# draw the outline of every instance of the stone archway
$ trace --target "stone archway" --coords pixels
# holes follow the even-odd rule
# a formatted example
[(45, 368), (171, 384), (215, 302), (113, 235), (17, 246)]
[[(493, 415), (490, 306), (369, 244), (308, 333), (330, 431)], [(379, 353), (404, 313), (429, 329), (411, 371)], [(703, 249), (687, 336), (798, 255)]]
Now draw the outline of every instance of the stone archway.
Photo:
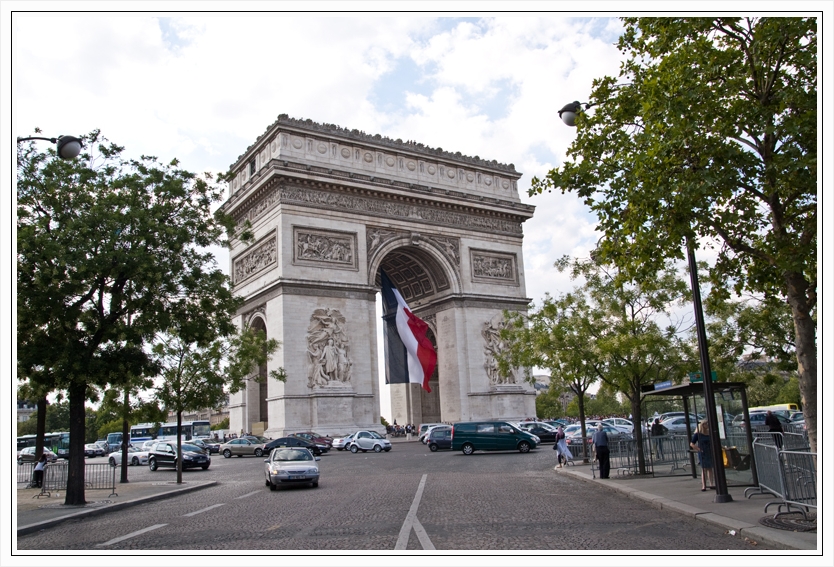
[[(375, 305), (380, 267), (391, 276), (415, 313), (428, 322), (438, 349), (437, 397), (410, 396), (407, 405), (416, 424), (424, 413), (434, 420), (453, 421), (488, 418), (519, 419), (534, 414), (535, 389), (519, 380), (497, 382), (490, 373), (495, 344), (490, 344), (491, 331), (503, 310), (525, 310), (529, 301), (525, 296), (521, 224), (532, 215), (534, 208), (519, 201), (516, 182), (520, 175), (512, 166), (331, 126), (281, 116), (233, 165), (229, 197), (222, 209), (239, 223), (250, 224), (255, 241), (231, 240), (231, 270), (236, 292), (246, 300), (237, 320), (243, 325), (259, 313), (269, 336), (282, 342), (282, 349), (270, 360), (270, 369), (285, 368), (287, 381), (267, 383), (267, 436), (312, 429), (324, 433), (346, 433), (363, 427), (381, 431)], [(262, 418), (260, 389), (255, 395), (248, 389), (230, 400), (231, 427), (249, 430), (256, 417)]]

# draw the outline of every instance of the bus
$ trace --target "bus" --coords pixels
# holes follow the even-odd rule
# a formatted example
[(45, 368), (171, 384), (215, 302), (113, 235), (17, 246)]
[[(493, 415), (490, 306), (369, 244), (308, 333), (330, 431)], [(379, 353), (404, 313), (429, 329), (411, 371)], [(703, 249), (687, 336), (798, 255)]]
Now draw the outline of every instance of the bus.
[[(181, 424), (181, 435), (183, 440), (187, 441), (193, 438), (206, 438), (211, 436), (210, 421), (205, 420), (201, 421), (183, 421)], [(177, 422), (170, 422), (161, 426), (156, 439), (165, 440), (177, 440)]]
[[(51, 432), (44, 435), (44, 447), (49, 449), (61, 458), (69, 459), (69, 432)], [(23, 448), (36, 446), (36, 434), (21, 436), (17, 438), (17, 451), (22, 450)]]
[(768, 411), (780, 413), (785, 417), (789, 417), (791, 413), (799, 411), (798, 405), (794, 403), (786, 403), (782, 404), (779, 404), (749, 408), (748, 412)]
[(159, 430), (159, 425), (152, 423), (142, 423), (131, 426), (130, 431), (130, 442), (140, 444), (146, 441), (151, 440), (156, 438)]

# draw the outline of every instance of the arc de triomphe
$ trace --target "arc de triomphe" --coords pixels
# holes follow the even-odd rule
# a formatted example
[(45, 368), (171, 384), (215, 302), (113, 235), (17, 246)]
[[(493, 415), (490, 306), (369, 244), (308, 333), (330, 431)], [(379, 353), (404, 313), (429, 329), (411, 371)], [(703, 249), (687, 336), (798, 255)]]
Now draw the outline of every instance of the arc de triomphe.
[(393, 417), (398, 423), (522, 418), (535, 415), (535, 390), (518, 374), (500, 377), (493, 354), (501, 348), (502, 311), (527, 309), (522, 251), (522, 222), (532, 217), (534, 207), (520, 203), (516, 183), (521, 174), (508, 165), (307, 120), (298, 120), (281, 115), (232, 166), (233, 177), (224, 210), (239, 222), (250, 221), (255, 237), (250, 243), (232, 240), (230, 262), (235, 291), (247, 300), (239, 312), (238, 323), (260, 328), (283, 344), (268, 364), (286, 369), (287, 381), (249, 381), (246, 389), (230, 397), (230, 428), (234, 431), (263, 431), (270, 437), (311, 429), (324, 434), (345, 433), (362, 428), (380, 430), (376, 297), (379, 289), (379, 271), (384, 268), (415, 313), (428, 322), (438, 353), (438, 367), (427, 394), (418, 384), (386, 385), (391, 391)]

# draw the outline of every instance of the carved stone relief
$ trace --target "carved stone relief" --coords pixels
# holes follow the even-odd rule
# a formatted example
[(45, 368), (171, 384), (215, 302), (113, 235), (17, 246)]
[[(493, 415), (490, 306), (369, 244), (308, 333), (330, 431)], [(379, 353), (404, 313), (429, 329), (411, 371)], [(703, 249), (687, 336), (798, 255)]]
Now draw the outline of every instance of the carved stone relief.
[(458, 238), (435, 236), (431, 235), (427, 237), (432, 241), (439, 245), (439, 246), (453, 263), (458, 266), (460, 265), (460, 241)]
[(518, 285), (518, 278), (515, 254), (508, 254), (470, 249), (470, 255), (472, 274), (473, 282)]
[(373, 227), (367, 227), (366, 234), (368, 258), (382, 245), (390, 240), (401, 236), (404, 232), (397, 231), (383, 228)]
[(343, 388), (351, 383), (351, 369), (352, 365), (349, 341), (345, 331), (346, 321), (344, 316), (337, 310), (329, 308), (315, 310), (311, 317), (307, 332), (308, 387), (312, 389), (317, 388), (332, 387)]
[(502, 376), (499, 370), (497, 359), (506, 348), (506, 343), (500, 338), (500, 333), (506, 326), (506, 322), (503, 317), (500, 313), (483, 324), (481, 333), (485, 342), (485, 361), (484, 366), (490, 381), (490, 385), (494, 386), (512, 384), (516, 384), (516, 378), (514, 370), (510, 370), (508, 375)]
[(277, 263), (277, 240), (276, 235), (273, 231), (264, 242), (254, 245), (250, 250), (234, 260), (233, 265), (233, 270), (234, 282), (238, 283), (264, 270)]
[(358, 269), (356, 249), (356, 233), (349, 233), (293, 226), (293, 263), (308, 265), (316, 264), (345, 269)]

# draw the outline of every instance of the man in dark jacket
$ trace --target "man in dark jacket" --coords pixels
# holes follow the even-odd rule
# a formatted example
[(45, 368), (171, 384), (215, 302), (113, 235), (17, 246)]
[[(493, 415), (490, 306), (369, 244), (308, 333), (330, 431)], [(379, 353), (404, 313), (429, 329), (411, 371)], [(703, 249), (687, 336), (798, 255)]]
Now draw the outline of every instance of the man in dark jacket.
[(659, 418), (655, 418), (650, 431), (651, 437), (653, 438), (655, 450), (655, 457), (659, 460), (663, 460), (663, 441), (662, 437), (667, 433), (668, 429), (660, 423)]
[(774, 440), (778, 449), (782, 449), (782, 440), (784, 433), (782, 426), (777, 416), (768, 410), (766, 413), (764, 424), (769, 428), (768, 432), (773, 433)]

